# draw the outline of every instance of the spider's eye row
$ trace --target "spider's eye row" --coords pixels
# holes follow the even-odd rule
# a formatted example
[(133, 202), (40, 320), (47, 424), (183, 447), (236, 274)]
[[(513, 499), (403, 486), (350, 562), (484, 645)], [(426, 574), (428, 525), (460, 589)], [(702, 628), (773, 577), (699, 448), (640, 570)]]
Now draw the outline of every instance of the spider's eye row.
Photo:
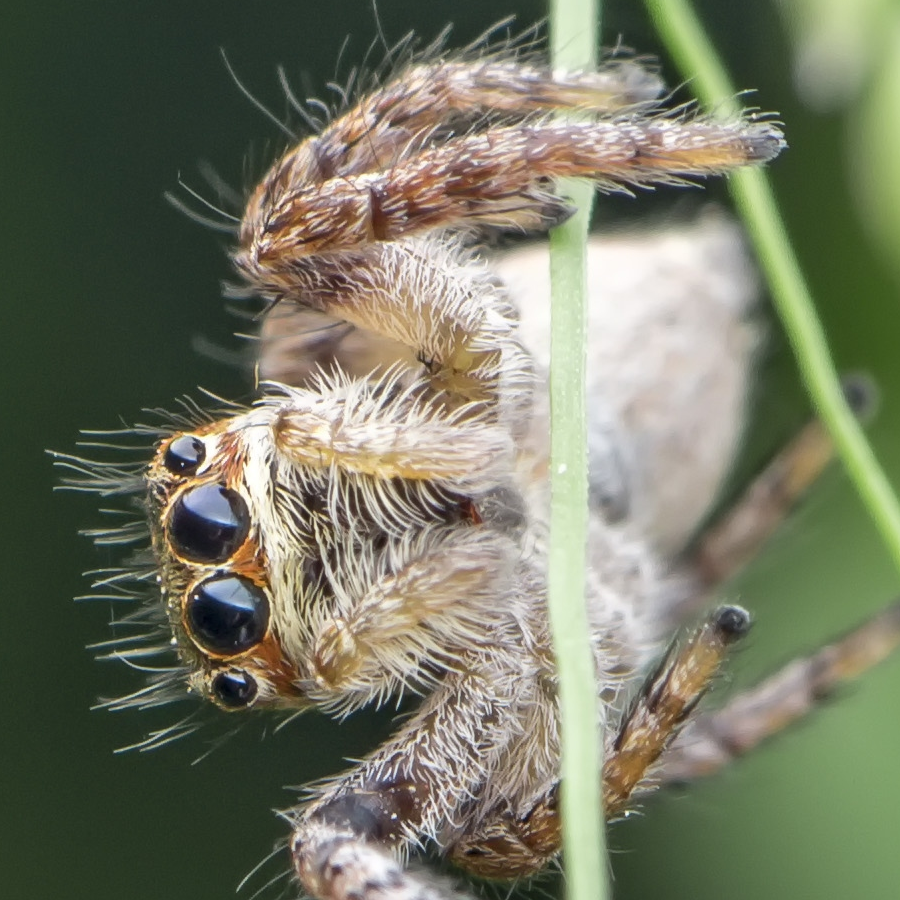
[(194, 473), (204, 462), (206, 455), (206, 449), (204, 443), (198, 437), (188, 434), (183, 434), (171, 441), (164, 454), (163, 464), (168, 471), (177, 475), (189, 475)]
[(211, 689), (215, 699), (221, 707), (231, 710), (243, 709), (252, 704), (258, 694), (258, 687), (254, 678), (243, 670), (225, 670), (216, 674), (211, 683)]
[(238, 654), (254, 648), (264, 637), (269, 626), (270, 611), (268, 599), (263, 589), (245, 577), (234, 575), (218, 575), (204, 580), (187, 594), (184, 611), (185, 623), (195, 641), (204, 649), (216, 654), (227, 655)]
[(184, 492), (176, 499), (169, 516), (167, 533), (174, 550), (182, 557), (194, 562), (209, 564), (221, 563), (230, 559), (246, 540), (250, 527), (250, 515), (246, 503), (239, 493), (220, 484), (211, 483), (198, 486)]

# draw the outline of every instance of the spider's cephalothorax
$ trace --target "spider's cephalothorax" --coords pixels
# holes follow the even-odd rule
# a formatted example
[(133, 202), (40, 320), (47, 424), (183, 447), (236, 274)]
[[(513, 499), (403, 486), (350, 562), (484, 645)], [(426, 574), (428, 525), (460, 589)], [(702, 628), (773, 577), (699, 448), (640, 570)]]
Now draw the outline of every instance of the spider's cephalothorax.
[[(446, 897), (442, 883), (403, 869), (405, 854), (425, 844), (479, 876), (513, 878), (538, 872), (559, 851), (556, 675), (545, 612), (546, 439), (546, 279), (531, 250), (492, 266), (476, 251), (479, 229), (543, 230), (568, 216), (569, 206), (553, 187), (558, 176), (584, 176), (606, 190), (687, 180), (769, 160), (784, 146), (773, 122), (749, 115), (726, 121), (655, 109), (659, 80), (632, 60), (610, 60), (599, 73), (562, 76), (530, 61), (490, 56), (413, 64), (281, 157), (249, 197), (234, 262), (251, 291), (274, 304), (260, 336), (258, 365), (265, 381), (257, 405), (177, 431), (160, 442), (144, 480), (166, 612), (192, 688), (224, 709), (322, 707), (342, 714), (408, 690), (422, 695), (420, 706), (392, 739), (295, 811), (291, 854), (304, 889), (323, 900)], [(754, 280), (733, 225), (712, 213), (696, 223), (646, 238), (610, 238), (591, 249), (604, 278), (620, 272), (623, 282), (591, 298), (591, 508), (587, 599), (604, 738), (603, 799), (608, 817), (620, 815), (649, 784), (703, 774), (762, 739), (830, 685), (879, 656), (856, 646), (874, 629), (897, 635), (896, 610), (856, 634), (851, 665), (847, 641), (830, 649), (831, 669), (818, 658), (791, 672), (782, 692), (763, 690), (681, 729), (732, 643), (746, 632), (749, 617), (738, 607), (721, 607), (649, 670), (667, 636), (745, 545), (720, 531), (701, 568), (679, 558), (719, 489), (739, 434), (748, 373), (756, 341), (748, 316)], [(783, 506), (791, 492), (772, 490), (767, 496)]]
[[(345, 709), (388, 696), (406, 685), (422, 688), (467, 645), (481, 641), (515, 553), (510, 526), (525, 519), (511, 480), (512, 441), (471, 405), (449, 413), (437, 399), (424, 397), (415, 386), (404, 387), (396, 367), (381, 378), (355, 382), (338, 375), (307, 388), (271, 386), (257, 408), (162, 442), (147, 477), (154, 543), (171, 624), (192, 671), (192, 686), (227, 710), (266, 704), (297, 706), (311, 701)], [(415, 476), (422, 432), (451, 445), (474, 427), (482, 428), (479, 463), (470, 474)], [(389, 632), (377, 623), (393, 598)], [(504, 530), (491, 534), (488, 523), (500, 520)]]

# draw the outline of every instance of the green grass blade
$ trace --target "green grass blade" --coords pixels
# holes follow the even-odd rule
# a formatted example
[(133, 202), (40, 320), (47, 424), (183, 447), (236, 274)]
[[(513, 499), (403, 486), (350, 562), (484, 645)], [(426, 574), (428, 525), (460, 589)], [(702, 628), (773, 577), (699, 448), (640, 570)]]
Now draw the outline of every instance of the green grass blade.
[[(752, 240), (776, 306), (796, 358), (801, 377), (816, 410), (834, 440), (837, 452), (896, 564), (900, 569), (900, 504), (851, 410), (847, 406), (814, 304), (780, 216), (769, 181), (761, 169), (736, 172), (730, 179), (731, 192)], [(646, 0), (646, 5), (666, 46), (703, 103), (726, 113), (736, 113), (735, 90), (687, 0)]]
[[(600, 776), (603, 749), (598, 728), (598, 700), (585, 603), (587, 511), (587, 451), (585, 385), (586, 307), (585, 245), (594, 193), (591, 185), (565, 181), (560, 190), (577, 204), (578, 213), (551, 234), (551, 279), (552, 303), (550, 391), (551, 403), (551, 495), (549, 569), (549, 611), (560, 681), (563, 852), (569, 900), (604, 900), (609, 896), (606, 873), (605, 828), (600, 807)], [(599, 0), (552, 0), (550, 18), (552, 63), (557, 69), (582, 70), (595, 68), (599, 41)]]

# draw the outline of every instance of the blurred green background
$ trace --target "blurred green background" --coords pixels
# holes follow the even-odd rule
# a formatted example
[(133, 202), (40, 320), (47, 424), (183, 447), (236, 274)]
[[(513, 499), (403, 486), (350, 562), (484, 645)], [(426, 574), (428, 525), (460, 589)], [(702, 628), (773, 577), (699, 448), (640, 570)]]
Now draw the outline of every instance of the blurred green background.
[[(282, 62), (301, 96), (320, 94), (364, 55), (377, 30), (369, 0), (270, 0), (266, 3), (35, 2), (4, 5), (0, 20), (3, 287), (4, 551), (10, 569), (3, 594), (10, 629), (1, 662), (3, 717), (0, 732), (0, 895), (13, 899), (225, 898), (286, 829), (269, 810), (292, 803), (294, 786), (339, 769), (343, 757), (363, 754), (391, 725), (384, 717), (362, 714), (340, 727), (312, 714), (261, 740), (273, 723), (251, 716), (239, 733), (197, 765), (190, 764), (237, 723), (216, 715), (200, 735), (152, 754), (112, 753), (185, 711), (114, 715), (88, 711), (94, 700), (134, 688), (140, 676), (112, 663), (96, 664), (83, 645), (106, 638), (110, 609), (69, 599), (87, 589), (80, 572), (111, 561), (75, 533), (100, 521), (91, 499), (50, 493), (56, 477), (44, 449), (72, 449), (80, 427), (113, 428), (202, 385), (227, 397), (247, 398), (250, 386), (239, 371), (196, 353), (198, 338), (229, 346), (238, 321), (223, 315), (218, 284), (230, 275), (223, 237), (191, 222), (162, 200), (180, 175), (199, 187), (198, 164), (208, 159), (229, 183), (245, 189), (281, 145), (282, 137), (240, 94), (224, 69), (219, 48), (254, 92), (280, 114), (286, 106), (274, 73)], [(739, 86), (759, 89), (750, 102), (781, 111), (792, 149), (772, 168), (773, 181), (842, 370), (871, 371), (883, 390), (882, 408), (870, 431), (881, 460), (900, 485), (900, 321), (898, 191), (900, 160), (900, 9), (895, 2), (784, 0), (779, 4), (708, 1), (699, 8)], [(726, 774), (687, 792), (657, 797), (610, 834), (616, 897), (626, 898), (894, 898), (900, 895), (900, 658), (872, 674), (808, 722)], [(885, 604), (900, 583), (840, 471), (831, 471), (762, 559), (730, 594), (755, 611), (758, 625), (719, 698)], [(379, 0), (379, 17), (390, 41), (413, 29), (427, 39), (453, 21), (453, 43), (464, 43), (509, 13), (525, 27), (544, 14), (543, 3), (511, 0)], [(763, 364), (746, 469), (779, 443), (807, 414), (789, 359), (775, 328)], [(598, 205), (603, 220), (690, 212), (705, 200), (700, 191), (677, 191)], [(661, 51), (639, 3), (607, 3), (604, 37), (652, 54)], [(245, 897), (285, 867), (281, 857), (252, 882)]]

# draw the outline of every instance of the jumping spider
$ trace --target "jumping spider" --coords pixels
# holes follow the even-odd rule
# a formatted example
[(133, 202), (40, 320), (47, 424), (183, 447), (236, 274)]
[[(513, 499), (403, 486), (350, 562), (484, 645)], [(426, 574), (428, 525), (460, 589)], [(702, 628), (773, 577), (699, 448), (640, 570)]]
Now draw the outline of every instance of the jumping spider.
[[(248, 198), (233, 259), (249, 291), (272, 306), (257, 344), (262, 393), (254, 406), (185, 421), (158, 439), (151, 464), (137, 472), (67, 459), (101, 493), (139, 492), (150, 523), (153, 562), (133, 578), (155, 574), (181, 663), (117, 705), (153, 705), (185, 686), (228, 712), (265, 707), (293, 712), (314, 705), (339, 716), (410, 691), (422, 702), (389, 741), (294, 811), (290, 853), (301, 885), (320, 900), (447, 897), (453, 893), (439, 880), (404, 867), (407, 854), (428, 846), (471, 874), (511, 880), (541, 871), (559, 852), (556, 674), (545, 609), (547, 421), (545, 328), (533, 319), (547, 299), (532, 257), (508, 257), (501, 267), (520, 286), (510, 292), (478, 248), (486, 230), (543, 231), (567, 218), (571, 208), (553, 185), (561, 175), (592, 179), (601, 190), (680, 182), (768, 161), (784, 147), (774, 123), (753, 114), (729, 121), (658, 108), (659, 79), (632, 58), (609, 59), (597, 73), (561, 75), (529, 59), (486, 54), (473, 59), (433, 59), (412, 63), (279, 159)], [(716, 217), (657, 239), (674, 243), (656, 297), (634, 295), (625, 308), (594, 299), (588, 602), (604, 731), (603, 801), (608, 818), (621, 817), (648, 788), (713, 772), (804, 712), (835, 684), (874, 663), (898, 641), (897, 607), (714, 712), (693, 712), (726, 654), (749, 627), (747, 612), (722, 606), (663, 654), (668, 637), (762, 538), (798, 492), (794, 476), (825, 441), (815, 426), (770, 467), (733, 514), (686, 552), (721, 485), (738, 433), (755, 340), (746, 304), (702, 288), (665, 286), (678, 278), (679, 244), (709, 247), (710, 269), (736, 253), (732, 225)]]

